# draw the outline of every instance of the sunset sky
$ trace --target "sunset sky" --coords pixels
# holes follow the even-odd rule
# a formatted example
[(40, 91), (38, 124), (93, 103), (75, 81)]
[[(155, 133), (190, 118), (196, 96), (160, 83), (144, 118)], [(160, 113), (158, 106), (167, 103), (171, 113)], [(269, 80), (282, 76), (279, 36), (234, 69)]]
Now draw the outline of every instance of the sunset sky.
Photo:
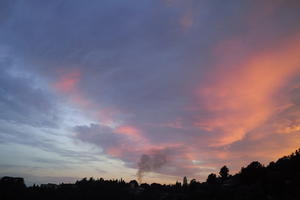
[[(218, 173), (222, 165), (228, 165), (231, 174), (253, 161), (258, 161), (264, 164), (290, 153), (300, 147), (300, 2), (296, 0), (96, 0), (85, 1), (81, 0), (0, 0), (0, 176), (20, 176), (25, 178), (26, 183), (70, 182), (85, 177), (122, 178), (128, 181), (137, 178), (136, 174), (143, 155), (148, 157), (153, 165), (143, 173), (143, 182), (173, 183), (185, 176), (205, 182), (208, 173)], [(157, 158), (163, 158), (157, 167), (152, 162)]]

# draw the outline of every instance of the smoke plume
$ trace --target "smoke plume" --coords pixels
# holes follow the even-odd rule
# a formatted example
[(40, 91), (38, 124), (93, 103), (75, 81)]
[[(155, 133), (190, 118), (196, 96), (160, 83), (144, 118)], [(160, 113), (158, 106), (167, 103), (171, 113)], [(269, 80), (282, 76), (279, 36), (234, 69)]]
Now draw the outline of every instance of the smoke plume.
[(162, 167), (167, 161), (166, 156), (163, 152), (159, 151), (157, 151), (150, 154), (144, 154), (142, 155), (138, 164), (138, 168), (137, 177), (139, 182), (141, 184), (144, 173), (154, 171)]

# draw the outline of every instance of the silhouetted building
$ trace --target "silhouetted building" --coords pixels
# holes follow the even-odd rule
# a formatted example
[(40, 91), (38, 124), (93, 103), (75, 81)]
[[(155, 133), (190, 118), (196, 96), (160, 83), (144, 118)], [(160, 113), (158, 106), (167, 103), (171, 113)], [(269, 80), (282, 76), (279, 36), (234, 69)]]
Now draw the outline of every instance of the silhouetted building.
[(58, 187), (58, 185), (57, 184), (49, 183), (47, 184), (41, 184), (41, 188), (55, 189), (59, 188)]

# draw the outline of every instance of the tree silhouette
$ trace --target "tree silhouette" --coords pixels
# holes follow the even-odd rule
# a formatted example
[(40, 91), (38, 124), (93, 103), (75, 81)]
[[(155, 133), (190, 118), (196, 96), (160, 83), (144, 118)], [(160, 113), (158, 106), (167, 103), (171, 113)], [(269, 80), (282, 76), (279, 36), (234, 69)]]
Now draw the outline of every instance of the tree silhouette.
[(187, 186), (188, 184), (187, 178), (188, 177), (184, 176), (183, 181), (183, 186)]
[(215, 184), (219, 181), (217, 181), (217, 177), (216, 174), (212, 173), (210, 174), (209, 174), (206, 182), (209, 184)]
[(223, 166), (220, 170), (219, 175), (220, 173), (220, 177), (222, 181), (222, 182), (228, 178), (229, 176), (229, 170), (227, 166)]
[(263, 178), (265, 174), (265, 169), (263, 165), (257, 161), (255, 161), (251, 163), (245, 168), (242, 168), (241, 171), (241, 178), (243, 182), (249, 184), (261, 181)]
[(219, 176), (215, 174), (209, 174), (206, 182), (201, 183), (192, 178), (189, 185), (185, 176), (182, 185), (178, 181), (176, 184), (164, 185), (155, 183), (139, 185), (136, 179), (126, 183), (123, 179), (115, 180), (106, 180), (102, 178), (97, 179), (93, 178), (79, 180), (74, 184), (45, 184), (26, 187), (22, 178), (12, 177), (4, 177), (0, 178), (0, 200), (11, 200), (28, 199), (35, 200), (70, 199), (74, 200), (91, 199), (132, 200), (150, 200), (154, 199), (169, 200), (192, 200), (196, 199), (211, 200), (249, 200), (255, 199), (262, 200), (267, 199), (282, 200), (293, 200), (300, 199), (300, 151), (298, 150), (289, 156), (282, 157), (275, 162), (272, 162), (266, 167), (257, 161), (252, 162), (246, 167), (242, 168), (239, 173), (231, 176), (227, 167), (225, 165), (220, 169)]

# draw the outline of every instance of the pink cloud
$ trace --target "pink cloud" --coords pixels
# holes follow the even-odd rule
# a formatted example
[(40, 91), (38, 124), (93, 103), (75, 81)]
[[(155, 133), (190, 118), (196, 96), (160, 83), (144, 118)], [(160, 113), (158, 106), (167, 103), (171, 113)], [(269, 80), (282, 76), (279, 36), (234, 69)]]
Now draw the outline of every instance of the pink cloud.
[(63, 72), (63, 70), (59, 76), (58, 80), (54, 83), (54, 88), (55, 88), (60, 92), (67, 93), (73, 91), (76, 87), (80, 80), (81, 73), (80, 72), (78, 69), (76, 69), (69, 72)]
[[(209, 80), (206, 86), (202, 84), (196, 92), (200, 104), (206, 111), (210, 113), (210, 117), (206, 118), (201, 117), (195, 125), (201, 129), (220, 132), (213, 138), (210, 145), (215, 146), (227, 145), (240, 140), (244, 138), (247, 133), (260, 126), (273, 115), (275, 114), (277, 106), (287, 103), (285, 99), (281, 99), (275, 98), (288, 82), (300, 72), (300, 41), (298, 36), (287, 39), (280, 44), (274, 45), (270, 49), (259, 52), (253, 52), (247, 57), (238, 62), (236, 66), (231, 66), (232, 62), (222, 60), (216, 64), (216, 70), (213, 76), (208, 77), (216, 77), (212, 80)], [(227, 52), (221, 52), (226, 55)]]
[(83, 76), (81, 71), (77, 68), (70, 69), (60, 68), (61, 69), (57, 70), (58, 76), (57, 80), (52, 84), (53, 88), (58, 92), (61, 94), (65, 95), (70, 101), (76, 105), (77, 105), (82, 108), (89, 108), (92, 106), (92, 102), (87, 98), (81, 90), (79, 86), (79, 84)]
[(136, 137), (140, 137), (141, 131), (137, 128), (133, 126), (127, 125), (123, 125), (125, 126), (121, 126), (116, 129), (115, 132), (119, 134), (124, 134), (130, 136)]

